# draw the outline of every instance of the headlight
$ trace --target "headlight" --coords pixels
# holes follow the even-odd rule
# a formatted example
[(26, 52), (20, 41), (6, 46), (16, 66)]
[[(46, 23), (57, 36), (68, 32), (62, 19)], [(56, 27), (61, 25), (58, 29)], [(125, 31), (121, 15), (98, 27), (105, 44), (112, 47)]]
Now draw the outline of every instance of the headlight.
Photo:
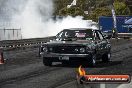
[(89, 46), (87, 47), (86, 48), (87, 51), (91, 51), (91, 46)]
[(43, 52), (48, 52), (48, 51), (47, 47), (43, 47)]
[(87, 52), (91, 52), (95, 51), (95, 46), (87, 46), (86, 49)]
[(75, 51), (78, 52), (79, 51), (76, 47)]
[(53, 51), (53, 47), (52, 49), (50, 46), (49, 51)]
[(85, 52), (85, 48), (80, 48), (80, 53), (84, 53)]

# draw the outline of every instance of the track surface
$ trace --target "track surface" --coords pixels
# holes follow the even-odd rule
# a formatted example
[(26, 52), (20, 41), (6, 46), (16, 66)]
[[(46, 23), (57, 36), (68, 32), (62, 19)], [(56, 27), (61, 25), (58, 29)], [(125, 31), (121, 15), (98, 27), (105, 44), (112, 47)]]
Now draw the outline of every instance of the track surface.
[[(44, 66), (42, 62), (42, 58), (39, 58), (38, 55), (38, 49), (29, 49), (25, 50), (20, 50), (14, 51), (4, 52), (4, 57), (7, 59), (5, 64), (4, 65), (0, 65), (0, 88), (87, 88), (85, 87), (90, 88), (89, 85), (81, 85), (77, 84), (76, 79), (76, 74), (78, 66), (81, 64), (65, 65), (54, 63), (52, 64), (56, 64), (52, 67), (48, 67)], [(132, 76), (132, 40), (119, 40), (115, 42), (112, 42), (112, 61), (109, 63), (104, 63), (98, 62), (96, 67), (92, 68), (93, 67), (85, 67), (87, 74), (131, 74)]]

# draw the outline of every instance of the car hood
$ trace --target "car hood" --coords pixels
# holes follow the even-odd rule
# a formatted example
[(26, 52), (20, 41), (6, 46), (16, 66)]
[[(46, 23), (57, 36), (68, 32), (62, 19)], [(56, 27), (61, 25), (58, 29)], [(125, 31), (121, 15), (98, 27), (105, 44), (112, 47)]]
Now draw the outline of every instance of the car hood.
[(46, 44), (51, 45), (85, 45), (93, 43), (93, 41), (91, 40), (77, 40), (75, 41), (51, 41), (46, 43)]

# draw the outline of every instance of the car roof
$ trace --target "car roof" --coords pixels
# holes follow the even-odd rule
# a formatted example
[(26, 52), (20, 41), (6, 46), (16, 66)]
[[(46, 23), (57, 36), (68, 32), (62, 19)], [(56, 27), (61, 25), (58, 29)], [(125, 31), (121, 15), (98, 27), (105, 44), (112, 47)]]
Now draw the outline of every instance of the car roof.
[(99, 30), (99, 29), (87, 28), (71, 28), (67, 29), (63, 29), (66, 30)]

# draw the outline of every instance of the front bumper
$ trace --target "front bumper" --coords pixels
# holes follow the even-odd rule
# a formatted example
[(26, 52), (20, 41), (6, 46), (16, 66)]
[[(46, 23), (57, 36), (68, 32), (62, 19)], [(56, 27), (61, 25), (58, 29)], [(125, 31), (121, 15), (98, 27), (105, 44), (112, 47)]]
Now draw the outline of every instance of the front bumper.
[[(48, 59), (54, 61), (83, 61), (91, 59), (90, 58), (90, 54), (65, 54), (51, 53), (41, 53), (44, 59)], [(61, 59), (64, 57), (68, 57), (68, 59)]]
[(58, 57), (62, 56), (75, 57), (88, 57), (90, 55), (88, 54), (65, 54), (53, 53), (39, 53), (44, 57)]

